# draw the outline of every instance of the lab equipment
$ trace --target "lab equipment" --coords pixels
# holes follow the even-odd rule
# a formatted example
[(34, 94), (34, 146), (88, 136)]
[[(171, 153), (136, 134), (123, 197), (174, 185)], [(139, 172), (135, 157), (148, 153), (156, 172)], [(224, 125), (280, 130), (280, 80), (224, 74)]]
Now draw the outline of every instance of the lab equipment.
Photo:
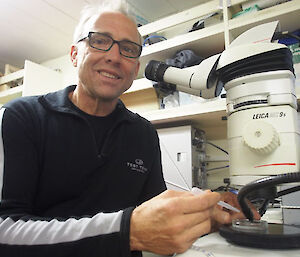
[[(177, 90), (210, 99), (219, 96), (224, 87), (226, 91), (226, 98), (230, 172), (230, 183), (241, 189), (238, 195), (239, 202), (246, 217), (252, 222), (253, 216), (246, 199), (250, 200), (258, 205), (260, 215), (264, 214), (269, 202), (284, 194), (300, 190), (297, 186), (289, 192), (277, 192), (277, 186), (285, 183), (300, 182), (300, 134), (297, 116), (297, 102), (294, 83), (295, 79), (291, 51), (284, 45), (270, 42), (279, 22), (273, 22), (260, 25), (244, 33), (232, 42), (230, 47), (221, 53), (210, 57), (202, 61), (199, 65), (183, 69), (174, 68), (157, 61), (150, 61), (145, 70), (145, 75), (148, 79), (159, 82), (160, 81), (174, 84)], [(239, 237), (234, 239), (226, 237), (234, 242), (244, 244), (238, 239), (244, 239), (241, 235), (248, 236), (250, 232), (240, 232)], [(300, 247), (300, 234), (297, 229), (292, 235), (297, 238), (298, 244), (289, 246), (294, 247)], [(289, 234), (283, 233), (280, 238), (287, 239), (287, 244), (292, 241)], [(250, 38), (257, 35), (263, 35), (264, 39), (251, 40)], [(233, 230), (232, 235), (238, 232)], [(282, 230), (286, 229), (283, 224)]]

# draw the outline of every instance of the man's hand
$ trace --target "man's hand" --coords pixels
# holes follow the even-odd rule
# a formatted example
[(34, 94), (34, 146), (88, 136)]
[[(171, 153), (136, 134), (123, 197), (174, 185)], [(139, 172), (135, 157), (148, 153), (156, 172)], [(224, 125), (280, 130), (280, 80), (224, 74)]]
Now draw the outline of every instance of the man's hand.
[[(213, 231), (217, 230), (220, 226), (224, 224), (228, 224), (232, 222), (232, 220), (237, 219), (245, 219), (245, 217), (242, 211), (238, 213), (236, 212), (225, 209), (218, 205), (216, 205), (213, 211), (212, 216), (213, 221), (212, 222), (212, 231)], [(235, 194), (228, 192), (224, 192), (226, 193), (221, 194), (221, 200), (228, 203), (233, 206), (241, 210), (240, 206), (238, 202), (237, 197)], [(258, 220), (261, 218), (254, 206), (253, 206), (249, 203), (251, 207), (251, 209), (254, 215), (254, 219)]]
[[(195, 195), (190, 192), (180, 192), (168, 190), (153, 198), (134, 209), (131, 219), (130, 232), (130, 244), (131, 250), (140, 250), (147, 251), (159, 254), (164, 254), (181, 253), (187, 250), (197, 238), (211, 231), (211, 220), (216, 204), (221, 198), (220, 194), (207, 191), (199, 195)], [(223, 214), (218, 213), (218, 219)]]

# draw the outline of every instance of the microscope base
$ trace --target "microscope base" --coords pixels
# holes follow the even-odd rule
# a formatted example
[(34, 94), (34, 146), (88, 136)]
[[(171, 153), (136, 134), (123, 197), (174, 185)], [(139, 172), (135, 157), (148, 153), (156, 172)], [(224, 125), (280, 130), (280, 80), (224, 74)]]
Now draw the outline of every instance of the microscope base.
[(228, 226), (224, 226), (220, 228), (220, 235), (224, 238), (231, 243), (238, 245), (257, 248), (270, 249), (285, 249), (300, 248), (300, 227), (296, 226), (280, 224), (275, 224), (269, 223), (267, 232), (245, 231), (239, 231), (233, 228), (232, 225)]

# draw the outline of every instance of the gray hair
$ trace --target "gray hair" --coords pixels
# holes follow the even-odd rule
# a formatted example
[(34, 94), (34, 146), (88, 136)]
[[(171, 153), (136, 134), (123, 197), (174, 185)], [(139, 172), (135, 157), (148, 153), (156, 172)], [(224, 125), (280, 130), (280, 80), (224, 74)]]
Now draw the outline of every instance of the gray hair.
[[(131, 20), (136, 24), (137, 24), (135, 16), (130, 13), (129, 6), (126, 0), (101, 0), (96, 3), (92, 4), (86, 5), (81, 12), (81, 16), (78, 24), (75, 29), (73, 36), (73, 43), (76, 44), (79, 40), (87, 35), (83, 34), (87, 32), (85, 32), (85, 28), (91, 26), (91, 25), (102, 13), (109, 12), (119, 12), (123, 14)], [(138, 31), (141, 43), (143, 39)]]

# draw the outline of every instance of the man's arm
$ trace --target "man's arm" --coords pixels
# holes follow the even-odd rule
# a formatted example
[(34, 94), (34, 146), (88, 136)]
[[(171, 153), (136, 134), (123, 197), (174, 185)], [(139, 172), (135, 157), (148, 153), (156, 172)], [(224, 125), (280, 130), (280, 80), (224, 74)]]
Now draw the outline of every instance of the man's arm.
[(55, 256), (59, 257), (72, 256), (131, 256), (131, 254), (126, 242), (129, 231), (125, 228), (129, 226), (126, 222), (126, 216), (131, 216), (131, 209), (114, 213), (100, 213), (92, 217), (71, 218), (63, 220), (47, 219), (30, 215), (13, 214), (9, 215), (5, 218), (4, 211), (2, 207), (0, 222), (0, 250), (1, 256), (9, 257), (20, 256), (29, 257), (46, 256)]

